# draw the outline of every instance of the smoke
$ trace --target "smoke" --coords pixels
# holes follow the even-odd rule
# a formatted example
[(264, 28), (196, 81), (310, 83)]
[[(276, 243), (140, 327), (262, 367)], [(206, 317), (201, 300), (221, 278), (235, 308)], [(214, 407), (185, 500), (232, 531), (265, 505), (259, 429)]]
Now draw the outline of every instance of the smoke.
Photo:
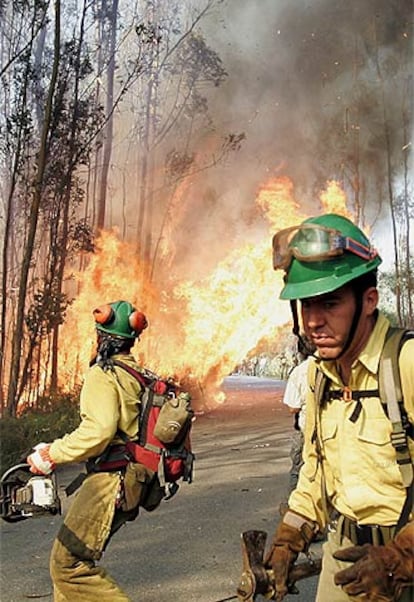
[[(209, 274), (230, 252), (246, 243), (260, 244), (268, 234), (265, 221), (255, 202), (260, 186), (273, 177), (289, 177), (293, 181), (296, 200), (307, 215), (320, 212), (319, 194), (328, 180), (340, 180), (348, 197), (350, 211), (356, 215), (361, 225), (388, 224), (389, 218), (386, 197), (386, 154), (383, 122), (385, 109), (390, 130), (395, 181), (400, 181), (404, 162), (400, 150), (404, 146), (401, 108), (405, 105), (410, 116), (411, 104), (405, 101), (406, 87), (400, 85), (404, 78), (408, 81), (412, 61), (411, 0), (349, 0), (225, 0), (216, 2), (214, 9), (198, 23), (208, 47), (217, 53), (228, 76), (220, 86), (202, 86), (201, 93), (207, 97), (210, 123), (193, 128), (188, 138), (184, 126), (157, 151), (153, 235), (157, 250), (155, 273), (176, 279), (193, 279)], [(117, 122), (118, 145), (114, 150), (114, 218), (110, 225), (115, 225), (122, 190), (128, 210), (126, 223), (121, 229), (129, 240), (134, 240), (137, 202), (140, 184), (140, 153), (125, 147), (123, 136), (130, 131), (133, 118), (126, 110), (123, 123)], [(192, 174), (174, 190), (165, 185), (165, 158), (173, 148), (194, 158)], [(239, 148), (222, 156), (222, 145), (226, 135), (242, 133), (245, 137)], [(206, 4), (205, 0), (187, 2), (200, 11)], [(134, 91), (132, 106), (144, 94)], [(383, 91), (379, 83), (379, 67), (385, 84)], [(122, 170), (124, 181), (115, 181)], [(372, 228), (375, 243), (376, 230)]]
[[(384, 129), (384, 118), (392, 131), (391, 147), (394, 181), (397, 190), (402, 176), (403, 120), (400, 107), (405, 106), (412, 131), (412, 88), (407, 86), (412, 68), (412, 1), (372, 0), (368, 2), (331, 0), (261, 0), (257, 3), (246, 0), (228, 0), (219, 7), (203, 27), (207, 42), (217, 50), (229, 75), (227, 81), (209, 97), (210, 107), (219, 128), (245, 132), (247, 139), (239, 153), (229, 163), (221, 175), (220, 189), (229, 199), (233, 197), (233, 206), (249, 203), (253, 189), (271, 174), (292, 177), (299, 202), (310, 213), (320, 211), (317, 194), (326, 180), (335, 178), (343, 182), (351, 205), (358, 202), (364, 211), (361, 220), (373, 225), (377, 220), (380, 228), (389, 221), (389, 212), (380, 203), (386, 168)], [(355, 189), (357, 175), (360, 180), (360, 190)], [(232, 193), (235, 186), (238, 192), (237, 202)]]
[[(274, 231), (324, 210), (319, 197), (328, 180), (342, 181), (352, 214), (356, 193), (355, 181), (359, 169), (360, 202), (368, 221), (388, 219), (378, 206), (377, 181), (383, 185), (384, 141), (379, 109), (387, 108), (387, 115), (394, 116), (392, 108), (403, 105), (396, 83), (408, 70), (407, 45), (411, 43), (411, 31), (406, 28), (410, 1), (374, 0), (369, 2), (321, 0), (229, 0), (217, 3), (215, 11), (201, 24), (207, 44), (219, 54), (229, 76), (222, 85), (205, 89), (211, 120), (210, 128), (195, 130), (189, 140), (177, 138), (177, 150), (186, 152), (193, 163), (191, 174), (174, 187), (165, 185), (164, 158), (171, 148), (158, 149), (154, 175), (154, 242), (158, 246), (153, 284), (155, 290), (149, 303), (155, 333), (161, 332), (166, 342), (160, 344), (160, 366), (175, 372), (190, 367), (200, 383), (211, 373), (224, 375), (264, 338), (274, 335), (275, 328), (289, 322), (289, 307), (277, 301), (282, 284), (271, 268), (271, 238)], [(118, 133), (118, 165), (122, 167), (126, 188), (124, 204), (129, 210), (125, 223), (132, 235), (139, 192), (139, 155), (126, 150)], [(286, 196), (274, 194), (276, 218), (269, 225), (262, 204), (257, 202), (262, 186), (273, 180), (293, 182)], [(90, 291), (89, 299), (111, 292), (111, 298), (147, 296), (129, 288), (140, 279), (127, 269), (122, 285)], [(231, 134), (244, 133), (245, 141), (223, 156), (223, 140)], [(394, 79), (384, 87), (385, 100), (378, 85), (379, 70), (385, 75), (393, 73)], [(393, 130), (393, 150), (401, 143), (401, 127)], [(132, 250), (120, 253), (127, 266), (135, 262)], [(396, 174), (401, 167), (400, 157), (395, 157)], [(131, 126), (126, 111), (125, 130)], [(119, 271), (114, 265), (109, 271), (111, 275)]]

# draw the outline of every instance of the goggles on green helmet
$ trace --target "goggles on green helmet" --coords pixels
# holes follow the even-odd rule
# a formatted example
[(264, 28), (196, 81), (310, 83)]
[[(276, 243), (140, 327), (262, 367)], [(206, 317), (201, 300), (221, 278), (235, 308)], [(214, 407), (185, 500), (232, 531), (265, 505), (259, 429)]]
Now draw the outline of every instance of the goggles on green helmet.
[(273, 269), (288, 269), (293, 258), (301, 262), (316, 262), (328, 260), (339, 256), (346, 252), (350, 252), (368, 262), (379, 255), (373, 247), (364, 245), (353, 238), (345, 236), (338, 230), (313, 223), (304, 223), (298, 226), (286, 228), (276, 233), (273, 238)]

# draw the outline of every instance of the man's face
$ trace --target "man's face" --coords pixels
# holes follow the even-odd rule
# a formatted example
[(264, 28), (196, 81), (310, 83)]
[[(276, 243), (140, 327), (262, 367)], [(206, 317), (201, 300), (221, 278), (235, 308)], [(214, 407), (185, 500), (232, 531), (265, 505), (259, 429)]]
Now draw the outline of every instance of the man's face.
[(318, 296), (304, 299), (301, 302), (302, 319), (306, 335), (311, 339), (317, 348), (322, 359), (334, 359), (338, 357), (347, 341), (349, 332), (351, 328), (356, 308), (356, 301), (353, 291), (350, 286), (344, 286), (338, 290)]

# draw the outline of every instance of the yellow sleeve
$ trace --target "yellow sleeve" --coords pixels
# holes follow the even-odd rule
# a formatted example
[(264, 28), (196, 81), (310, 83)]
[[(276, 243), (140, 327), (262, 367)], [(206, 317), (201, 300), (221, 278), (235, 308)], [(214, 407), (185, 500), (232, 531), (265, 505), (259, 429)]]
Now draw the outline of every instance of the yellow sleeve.
[(120, 413), (120, 405), (119, 394), (114, 377), (110, 372), (105, 372), (98, 366), (93, 366), (86, 375), (80, 397), (80, 405), (81, 423), (77, 429), (52, 443), (50, 450), (50, 456), (56, 463), (81, 462), (98, 455), (104, 450), (114, 437), (116, 431)]

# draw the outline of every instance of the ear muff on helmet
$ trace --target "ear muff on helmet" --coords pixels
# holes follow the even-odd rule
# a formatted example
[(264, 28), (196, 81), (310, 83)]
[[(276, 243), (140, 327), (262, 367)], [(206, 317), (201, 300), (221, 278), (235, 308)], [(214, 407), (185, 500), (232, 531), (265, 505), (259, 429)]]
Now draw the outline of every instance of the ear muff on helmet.
[(96, 330), (118, 337), (133, 339), (138, 337), (141, 333), (148, 325), (147, 320), (144, 314), (136, 309), (131, 303), (122, 300), (100, 306), (93, 311), (95, 322)]
[(145, 329), (147, 328), (148, 324), (146, 317), (142, 312), (135, 310), (129, 317), (129, 323), (131, 327), (136, 333), (138, 335)]
[(114, 319), (114, 311), (110, 304), (105, 304), (93, 310), (93, 315), (96, 323), (103, 325), (108, 324)]

